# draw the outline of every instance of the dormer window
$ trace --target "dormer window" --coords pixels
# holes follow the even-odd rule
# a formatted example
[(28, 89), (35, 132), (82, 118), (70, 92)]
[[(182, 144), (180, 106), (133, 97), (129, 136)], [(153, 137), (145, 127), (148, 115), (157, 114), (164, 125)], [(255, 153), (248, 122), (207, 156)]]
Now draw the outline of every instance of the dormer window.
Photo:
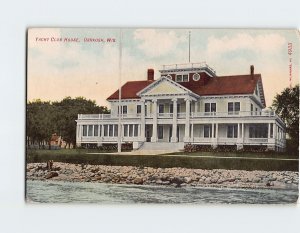
[(199, 73), (195, 73), (193, 76), (193, 80), (195, 81), (199, 81), (200, 79), (200, 74)]
[(189, 81), (188, 74), (184, 74), (182, 75), (181, 73), (180, 75), (176, 75), (176, 80), (174, 81), (179, 82), (188, 82)]

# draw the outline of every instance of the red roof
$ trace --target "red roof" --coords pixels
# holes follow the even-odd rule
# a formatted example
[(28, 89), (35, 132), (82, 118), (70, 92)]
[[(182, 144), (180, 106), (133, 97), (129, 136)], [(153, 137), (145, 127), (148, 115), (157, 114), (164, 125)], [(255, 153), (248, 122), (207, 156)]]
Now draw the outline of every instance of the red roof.
[[(258, 80), (261, 80), (261, 74), (254, 74), (253, 79), (250, 74), (248, 75), (222, 76), (214, 77), (209, 79), (205, 85), (196, 85), (193, 83), (188, 82), (184, 82), (178, 83), (195, 93), (201, 96), (210, 95), (218, 95), (241, 94), (253, 94)], [(121, 99), (139, 99), (140, 97), (136, 95), (136, 94), (154, 81), (149, 81), (130, 81), (126, 83), (126, 84), (122, 86), (122, 94)], [(119, 92), (118, 90), (110, 96), (107, 100), (111, 100), (118, 99)]]
[(224, 76), (220, 76), (212, 78), (210, 78), (206, 84), (197, 86), (195, 85), (189, 85), (191, 84), (187, 82), (185, 83), (179, 83), (183, 86), (195, 93), (201, 96), (210, 95), (218, 95), (241, 94), (253, 94), (258, 80), (261, 80), (261, 75), (259, 74), (255, 74), (253, 78), (249, 75)]
[[(139, 99), (140, 97), (136, 95), (139, 91), (143, 89), (150, 84), (156, 80), (150, 81), (146, 80), (144, 81), (130, 81), (124, 84), (121, 89), (121, 98), (124, 99)], [(117, 91), (107, 98), (107, 100), (111, 100), (118, 99), (119, 97), (119, 90), (117, 90)]]

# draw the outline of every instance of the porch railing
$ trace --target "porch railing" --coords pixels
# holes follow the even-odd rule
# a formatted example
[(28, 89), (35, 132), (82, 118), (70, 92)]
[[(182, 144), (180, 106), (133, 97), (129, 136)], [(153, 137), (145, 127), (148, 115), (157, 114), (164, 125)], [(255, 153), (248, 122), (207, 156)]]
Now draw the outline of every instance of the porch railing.
[[(274, 111), (231, 111), (227, 112), (191, 112), (190, 114), (190, 118), (200, 118), (221, 117), (277, 117), (279, 118), (275, 113)], [(78, 119), (118, 119), (118, 114), (78, 114)], [(121, 119), (133, 118), (133, 119), (142, 117), (140, 113), (131, 113), (129, 114), (121, 114)], [(173, 113), (157, 113), (157, 117), (160, 118), (173, 118)], [(185, 118), (186, 116), (186, 112), (181, 112), (177, 113), (177, 118)], [(144, 116), (147, 118), (153, 118), (153, 113), (149, 115)]]

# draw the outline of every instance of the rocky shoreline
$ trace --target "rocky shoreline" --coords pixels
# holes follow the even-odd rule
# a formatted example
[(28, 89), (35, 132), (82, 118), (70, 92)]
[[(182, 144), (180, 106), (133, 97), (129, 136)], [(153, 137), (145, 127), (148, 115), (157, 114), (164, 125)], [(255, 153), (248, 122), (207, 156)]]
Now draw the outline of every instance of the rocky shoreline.
[(192, 169), (176, 167), (177, 168), (160, 168), (144, 167), (122, 166), (89, 165), (83, 164), (74, 164), (55, 162), (49, 167), (49, 164), (41, 163), (27, 163), (26, 176), (27, 180), (50, 180), (76, 182), (89, 182), (106, 183), (125, 184), (148, 185), (161, 185), (179, 187), (191, 186), (198, 187), (238, 188), (251, 188), (286, 189), (298, 189), (299, 179), (299, 173), (290, 171), (255, 171), (214, 169), (212, 170)]

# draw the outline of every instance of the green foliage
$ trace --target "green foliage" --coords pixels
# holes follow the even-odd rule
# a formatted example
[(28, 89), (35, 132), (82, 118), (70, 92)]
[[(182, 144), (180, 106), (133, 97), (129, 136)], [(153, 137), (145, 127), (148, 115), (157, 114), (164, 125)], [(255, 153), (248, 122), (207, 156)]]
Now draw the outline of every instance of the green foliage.
[[(99, 165), (122, 166), (153, 167), (159, 168), (180, 167), (199, 169), (218, 169), (241, 170), (255, 170), (278, 171), (299, 171), (299, 164), (298, 160), (283, 160), (273, 159), (270, 155), (266, 155), (271, 159), (255, 159), (254, 155), (252, 155), (253, 159), (245, 158), (248, 154), (241, 155), (239, 158), (222, 158), (225, 157), (230, 157), (232, 153), (218, 153), (206, 152), (206, 156), (172, 155), (164, 156), (166, 155), (137, 155), (121, 154), (123, 155), (102, 153), (96, 154), (88, 154), (88, 152), (95, 152), (95, 151), (84, 149), (73, 149), (69, 150), (27, 150), (27, 163), (40, 162), (45, 162), (52, 160), (55, 162), (61, 162), (77, 164), (90, 164)], [(286, 155), (281, 157), (286, 158)]]
[(290, 88), (285, 88), (281, 93), (276, 95), (273, 101), (271, 108), (275, 110), (276, 114), (280, 116), (286, 124), (287, 128), (287, 132), (289, 135), (291, 139), (292, 144), (294, 144), (294, 149), (296, 147), (298, 151), (299, 141), (299, 85), (294, 86), (296, 87)]
[(26, 123), (27, 131), (27, 136), (34, 142), (40, 142), (45, 141), (49, 142), (52, 134), (55, 133), (63, 138), (68, 144), (72, 143), (74, 146), (76, 143), (76, 120), (79, 114), (96, 114), (109, 113), (108, 107), (97, 106), (96, 102), (91, 100), (87, 100), (83, 97), (77, 97), (73, 99), (70, 97), (65, 97), (62, 101), (58, 102), (44, 102), (40, 100), (36, 100), (27, 104), (27, 119)]

